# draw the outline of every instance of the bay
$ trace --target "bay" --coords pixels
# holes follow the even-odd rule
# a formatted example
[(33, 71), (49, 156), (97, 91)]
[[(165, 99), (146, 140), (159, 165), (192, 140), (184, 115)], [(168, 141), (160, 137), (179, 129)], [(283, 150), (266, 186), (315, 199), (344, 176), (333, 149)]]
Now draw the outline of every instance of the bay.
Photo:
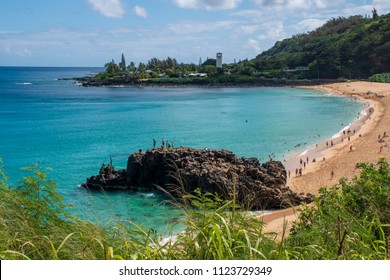
[(102, 162), (107, 162), (112, 158), (115, 169), (125, 168), (128, 156), (135, 151), (152, 148), (154, 138), (160, 143), (162, 138), (179, 146), (230, 150), (239, 156), (256, 157), (263, 161), (268, 160), (268, 155), (273, 154), (275, 159), (284, 161), (289, 157), (327, 139), (353, 121), (363, 109), (363, 105), (355, 100), (312, 90), (289, 88), (157, 88), (115, 87), (89, 88), (79, 87), (70, 80), (58, 80), (58, 78), (78, 77), (100, 72), (102, 68), (58, 68), (0, 67), (0, 156), (3, 160), (4, 169), (10, 178), (10, 184), (17, 185), (20, 178), (27, 174), (20, 168), (37, 163), (42, 167), (50, 167), (49, 178), (57, 181), (59, 191), (64, 197), (66, 202), (73, 205), (71, 212), (83, 219), (87, 219), (97, 223), (107, 224), (112, 221), (129, 220), (154, 228), (161, 232), (174, 220), (180, 217), (181, 212), (163, 203), (164, 198), (155, 193), (141, 193), (119, 192), (105, 194), (91, 193), (79, 187), (89, 176), (97, 174)]

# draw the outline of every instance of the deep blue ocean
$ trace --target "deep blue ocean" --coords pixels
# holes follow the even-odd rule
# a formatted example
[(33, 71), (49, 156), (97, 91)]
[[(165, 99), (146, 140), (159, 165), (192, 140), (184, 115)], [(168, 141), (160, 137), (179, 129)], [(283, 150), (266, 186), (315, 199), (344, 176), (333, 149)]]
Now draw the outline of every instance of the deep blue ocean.
[(111, 156), (115, 169), (125, 168), (128, 156), (141, 148), (145, 150), (152, 147), (154, 137), (160, 143), (162, 137), (178, 146), (230, 150), (239, 156), (256, 157), (263, 161), (267, 160), (270, 153), (277, 159), (284, 160), (330, 137), (350, 123), (363, 110), (363, 105), (353, 100), (313, 90), (286, 88), (126, 88), (115, 87), (89, 88), (80, 87), (71, 80), (57, 80), (61, 78), (79, 77), (101, 72), (103, 68), (45, 68), (23, 67), (0, 67), (0, 156), (11, 185), (16, 186), (21, 178), (27, 174), (20, 168), (38, 163), (42, 167), (50, 167), (48, 178), (57, 181), (59, 191), (73, 207), (70, 211), (81, 218), (104, 224), (114, 220), (131, 220), (161, 231), (171, 220), (180, 216), (180, 212), (163, 203), (163, 198), (153, 193), (139, 193), (119, 192), (104, 194), (90, 193), (78, 187), (90, 176), (97, 174), (102, 162), (108, 162)]

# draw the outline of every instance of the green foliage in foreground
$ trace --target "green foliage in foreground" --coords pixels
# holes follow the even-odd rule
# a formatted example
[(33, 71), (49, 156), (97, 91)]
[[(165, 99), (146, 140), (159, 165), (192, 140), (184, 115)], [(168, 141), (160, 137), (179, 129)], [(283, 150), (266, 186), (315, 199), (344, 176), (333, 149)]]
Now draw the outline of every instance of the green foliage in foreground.
[(390, 215), (390, 171), (388, 163), (381, 159), (376, 166), (364, 164), (360, 177), (348, 183), (345, 179), (340, 180), (339, 186), (321, 190), (321, 196), (315, 200), (316, 207), (307, 207), (301, 214), (299, 221), (294, 225), (289, 240), (289, 244), (297, 253), (294, 257), (305, 259), (389, 259)]
[(389, 259), (390, 213), (390, 169), (387, 162), (381, 159), (377, 165), (363, 165), (360, 177), (350, 182), (342, 179), (339, 185), (321, 190), (321, 195), (315, 200), (315, 206), (305, 207), (300, 214), (300, 219), (294, 224), (289, 236), (283, 235), (276, 240), (273, 234), (263, 234), (263, 224), (250, 213), (241, 211), (234, 201), (224, 201), (213, 194), (196, 192), (185, 197), (184, 210), (186, 214), (184, 222), (186, 230), (169, 241), (165, 241), (152, 230), (146, 230), (134, 224), (127, 225), (121, 224), (105, 228), (80, 220), (66, 213), (67, 207), (56, 192), (56, 184), (46, 178), (46, 174), (36, 166), (26, 169), (33, 174), (22, 179), (19, 186), (11, 189), (7, 185), (7, 179), (0, 166), (0, 259), (184, 259), (380, 259)]
[(369, 80), (371, 82), (377, 82), (386, 83), (390, 83), (390, 73), (382, 73), (380, 74), (376, 74), (370, 77)]

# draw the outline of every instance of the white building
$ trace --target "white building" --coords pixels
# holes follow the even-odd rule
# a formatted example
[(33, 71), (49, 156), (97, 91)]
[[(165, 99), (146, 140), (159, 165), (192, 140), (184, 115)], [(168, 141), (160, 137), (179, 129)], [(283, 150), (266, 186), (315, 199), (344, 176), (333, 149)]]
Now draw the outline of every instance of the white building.
[(222, 53), (220, 52), (219, 51), (216, 55), (216, 67), (218, 68), (222, 68)]

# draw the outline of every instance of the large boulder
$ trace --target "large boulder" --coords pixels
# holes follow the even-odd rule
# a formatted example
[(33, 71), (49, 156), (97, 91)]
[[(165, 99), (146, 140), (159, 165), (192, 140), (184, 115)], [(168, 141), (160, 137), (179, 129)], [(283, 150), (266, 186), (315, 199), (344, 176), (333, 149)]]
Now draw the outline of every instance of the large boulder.
[[(272, 161), (261, 164), (256, 158), (239, 158), (229, 151), (223, 150), (216, 150), (185, 148), (169, 149), (156, 149), (135, 153), (129, 157), (126, 171), (121, 171), (111, 178), (112, 180), (99, 181), (99, 175), (94, 177), (97, 181), (90, 178), (84, 186), (89, 188), (120, 189), (126, 188), (140, 190), (153, 190), (160, 189), (177, 196), (191, 192), (198, 188), (205, 192), (210, 192), (216, 194), (225, 199), (231, 199), (235, 196), (238, 203), (248, 209), (277, 209), (290, 207), (304, 201), (308, 203), (311, 199), (310, 195), (299, 195), (293, 192), (286, 186), (287, 178), (287, 173), (282, 163), (278, 161)], [(115, 182), (120, 182), (119, 186), (115, 186)]]

